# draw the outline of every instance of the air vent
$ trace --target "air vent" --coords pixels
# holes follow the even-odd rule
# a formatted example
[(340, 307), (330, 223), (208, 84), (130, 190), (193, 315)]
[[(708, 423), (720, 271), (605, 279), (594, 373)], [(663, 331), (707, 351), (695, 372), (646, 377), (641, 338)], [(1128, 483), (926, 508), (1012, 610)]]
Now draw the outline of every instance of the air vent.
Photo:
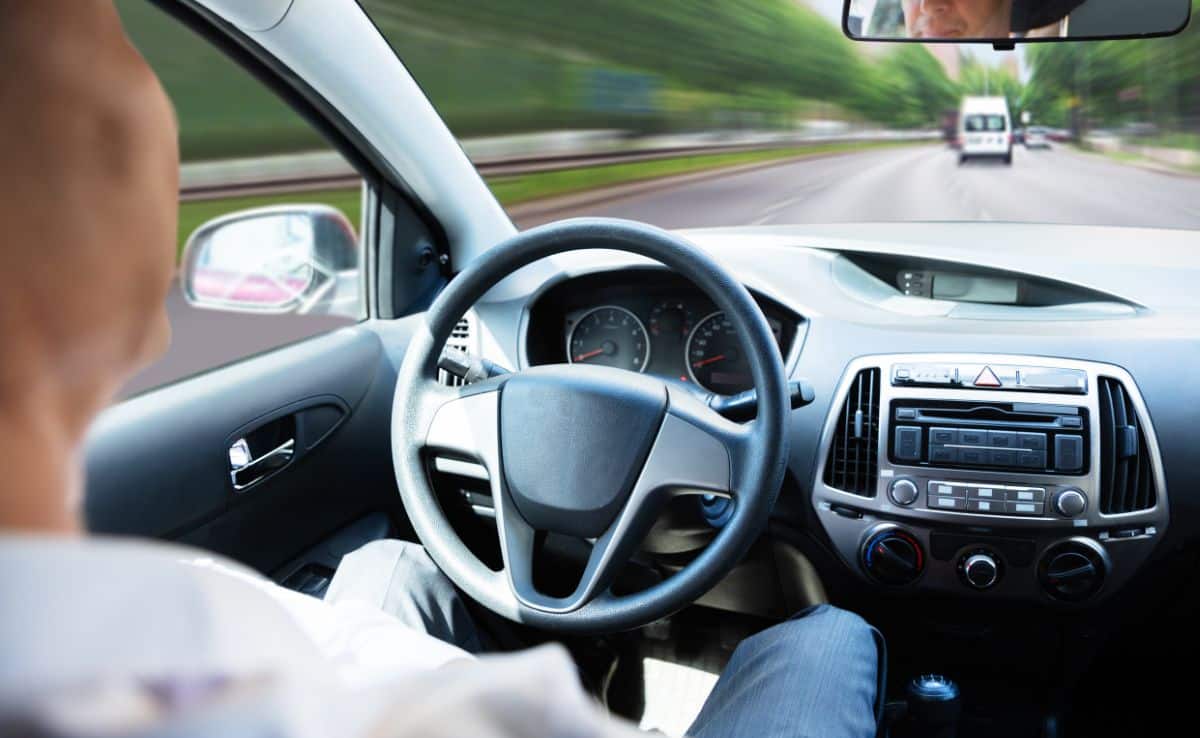
[(1120, 381), (1107, 377), (1099, 377), (1100, 441), (1100, 462), (1099, 467), (1101, 490), (1100, 509), (1103, 514), (1117, 514), (1134, 512), (1153, 508), (1156, 503), (1156, 493), (1152, 464), (1144, 430), (1131, 399)]
[[(446, 343), (447, 347), (474, 354), (474, 348), (471, 341), (472, 329), (472, 320), (469, 313), (458, 321)], [(462, 378), (449, 373), (444, 370), (438, 370), (438, 382), (444, 385), (454, 387), (462, 386), (465, 382)]]
[(857, 495), (868, 497), (875, 497), (878, 465), (880, 369), (874, 368), (860, 371), (851, 386), (833, 431), (833, 437), (823, 479), (828, 486)]

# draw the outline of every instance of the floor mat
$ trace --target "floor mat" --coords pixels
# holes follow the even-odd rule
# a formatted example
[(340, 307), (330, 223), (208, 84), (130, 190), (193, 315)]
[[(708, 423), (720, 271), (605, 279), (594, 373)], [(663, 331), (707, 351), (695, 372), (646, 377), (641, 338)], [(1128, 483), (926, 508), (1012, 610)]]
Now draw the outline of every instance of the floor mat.
[(641, 730), (656, 730), (669, 736), (682, 736), (694, 720), (718, 679), (718, 673), (657, 658), (647, 657), (642, 660), (644, 679), (644, 701), (645, 709), (639, 724)]

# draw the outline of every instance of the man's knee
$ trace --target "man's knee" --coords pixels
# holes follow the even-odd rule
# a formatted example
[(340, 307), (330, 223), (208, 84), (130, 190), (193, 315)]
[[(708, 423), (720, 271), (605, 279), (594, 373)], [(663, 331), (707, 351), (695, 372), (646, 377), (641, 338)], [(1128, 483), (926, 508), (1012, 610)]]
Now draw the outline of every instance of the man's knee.
[(800, 667), (808, 669), (826, 667), (845, 669), (872, 680), (878, 675), (880, 657), (875, 630), (858, 615), (829, 605), (820, 605), (787, 621), (778, 624), (747, 639), (740, 644), (734, 654), (734, 661), (756, 661), (766, 656), (781, 669)]

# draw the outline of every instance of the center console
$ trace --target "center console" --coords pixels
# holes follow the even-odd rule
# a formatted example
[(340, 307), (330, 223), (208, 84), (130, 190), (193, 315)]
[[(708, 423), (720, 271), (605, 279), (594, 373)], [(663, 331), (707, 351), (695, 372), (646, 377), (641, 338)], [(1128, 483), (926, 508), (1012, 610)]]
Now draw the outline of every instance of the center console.
[(1148, 414), (1132, 377), (1119, 367), (1099, 363), (1009, 355), (919, 354), (862, 357), (851, 364), (841, 382), (823, 433), (812, 498), (817, 517), (845, 563), (860, 576), (881, 587), (961, 593), (968, 596), (1034, 599), (1076, 604), (1113, 593), (1142, 565), (1167, 525), (1167, 498), (1158, 446)]

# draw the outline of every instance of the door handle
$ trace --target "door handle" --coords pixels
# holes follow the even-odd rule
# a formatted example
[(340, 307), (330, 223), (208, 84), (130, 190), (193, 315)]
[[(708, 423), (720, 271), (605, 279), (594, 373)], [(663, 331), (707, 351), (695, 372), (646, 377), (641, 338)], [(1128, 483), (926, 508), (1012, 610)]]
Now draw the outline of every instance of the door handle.
[(231, 470), (231, 479), (235, 491), (244, 490), (287, 465), (292, 459), (295, 453), (295, 442), (292, 438), (277, 447), (257, 458), (251, 458), (249, 446), (245, 438), (240, 438), (232, 444), (228, 453)]

